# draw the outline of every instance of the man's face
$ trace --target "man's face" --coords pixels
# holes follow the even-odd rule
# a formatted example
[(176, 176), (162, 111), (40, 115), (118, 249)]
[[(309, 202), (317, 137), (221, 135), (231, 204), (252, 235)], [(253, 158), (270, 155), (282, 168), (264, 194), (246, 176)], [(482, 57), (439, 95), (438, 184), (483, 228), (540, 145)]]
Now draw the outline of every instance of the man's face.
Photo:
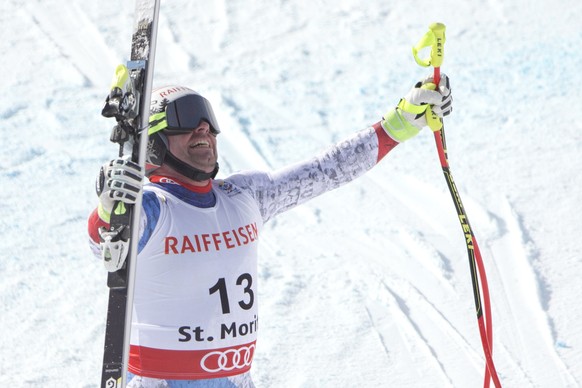
[(172, 154), (182, 161), (202, 171), (209, 173), (214, 170), (218, 157), (216, 143), (216, 135), (211, 133), (209, 124), (205, 121), (201, 121), (198, 127), (192, 130), (192, 132), (185, 134), (173, 135), (167, 136), (169, 144), (169, 149)]

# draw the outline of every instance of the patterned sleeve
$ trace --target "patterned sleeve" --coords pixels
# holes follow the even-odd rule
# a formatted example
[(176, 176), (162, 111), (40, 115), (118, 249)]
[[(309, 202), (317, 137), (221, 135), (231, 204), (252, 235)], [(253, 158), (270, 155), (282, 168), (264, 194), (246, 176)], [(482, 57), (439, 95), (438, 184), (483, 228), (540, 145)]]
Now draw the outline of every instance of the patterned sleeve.
[[(378, 127), (374, 126), (358, 132), (324, 151), (315, 157), (272, 172), (248, 171), (235, 174), (226, 179), (252, 195), (257, 202), (264, 221), (320, 195), (343, 185), (362, 175), (373, 167), (388, 151), (381, 150), (385, 145), (379, 145)], [(393, 142), (390, 149), (398, 143)]]

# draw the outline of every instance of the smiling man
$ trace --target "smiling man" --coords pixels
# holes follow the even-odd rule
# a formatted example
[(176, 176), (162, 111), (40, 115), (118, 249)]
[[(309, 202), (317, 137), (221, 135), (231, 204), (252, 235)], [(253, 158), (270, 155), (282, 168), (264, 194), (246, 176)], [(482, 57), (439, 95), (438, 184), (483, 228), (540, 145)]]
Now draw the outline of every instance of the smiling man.
[(179, 173), (178, 179), (185, 175), (194, 185), (207, 184), (208, 179), (214, 178), (218, 170), (216, 137), (220, 130), (209, 101), (189, 88), (178, 86), (171, 86), (153, 90), (150, 111), (150, 126), (149, 131), (150, 139), (148, 147), (146, 173), (159, 169), (157, 174), (174, 176)]
[[(434, 90), (430, 77), (420, 82), (379, 122), (356, 133), (311, 159), (274, 171), (246, 171), (221, 179), (215, 179), (218, 170), (217, 139), (220, 130), (209, 101), (189, 88), (173, 86), (156, 89), (152, 95), (146, 171), (127, 159), (115, 159), (101, 168), (97, 183), (99, 205), (89, 218), (89, 231), (96, 256), (117, 257), (106, 261), (108, 271), (115, 271), (124, 265), (126, 252), (105, 238), (115, 199), (130, 204), (143, 192), (131, 333), (128, 387), (254, 387), (250, 373), (258, 331), (257, 277), (258, 244), (264, 222), (281, 213), (357, 178), (373, 167), (396, 145), (416, 135), (427, 123), (426, 116), (431, 111), (442, 117), (450, 113), (452, 100), (447, 76), (443, 75), (440, 85)], [(149, 178), (149, 183), (143, 184), (144, 175)]]

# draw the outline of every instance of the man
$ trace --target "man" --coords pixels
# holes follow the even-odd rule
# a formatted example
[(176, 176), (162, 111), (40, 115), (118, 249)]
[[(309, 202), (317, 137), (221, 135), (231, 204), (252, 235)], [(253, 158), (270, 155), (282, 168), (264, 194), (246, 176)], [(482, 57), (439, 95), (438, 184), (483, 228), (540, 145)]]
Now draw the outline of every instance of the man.
[(368, 171), (398, 144), (413, 137), (428, 124), (437, 130), (441, 119), (453, 110), (448, 78), (444, 75), (437, 90), (430, 77), (419, 83), (378, 123), (353, 135), (314, 158), (271, 172), (251, 171), (238, 173), (223, 179), (214, 179), (218, 171), (217, 139), (220, 129), (209, 102), (199, 94), (185, 87), (173, 86), (157, 89), (152, 94), (146, 175), (150, 182), (142, 186), (143, 173), (138, 166), (126, 159), (116, 159), (102, 167), (98, 179), (99, 207), (89, 218), (89, 229), (95, 254), (101, 255), (101, 250), (118, 259), (106, 262), (107, 270), (114, 271), (124, 266), (125, 254), (106, 242), (100, 242), (100, 235), (105, 236), (110, 214), (115, 200), (134, 204), (137, 195), (143, 191), (136, 272), (128, 387), (253, 387), (250, 370), (255, 350), (258, 326), (257, 293), (257, 250), (263, 224), (276, 215), (352, 180)]

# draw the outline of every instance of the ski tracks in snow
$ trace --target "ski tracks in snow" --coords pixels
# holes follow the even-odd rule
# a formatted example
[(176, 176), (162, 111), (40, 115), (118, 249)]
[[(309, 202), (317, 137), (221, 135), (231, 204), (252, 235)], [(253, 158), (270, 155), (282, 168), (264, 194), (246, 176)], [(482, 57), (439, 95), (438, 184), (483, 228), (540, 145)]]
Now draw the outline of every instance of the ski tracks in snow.
[[(371, 321), (387, 354), (394, 353), (392, 357), (409, 362), (414, 365), (423, 365), (419, 370), (419, 382), (430, 381), (439, 386), (454, 386), (453, 381), (447, 372), (439, 357), (439, 349), (435, 348), (434, 343), (426, 334), (427, 315), (420, 321), (416, 321), (409, 305), (415, 304), (414, 310), (420, 307), (418, 303), (422, 304), (422, 310), (431, 315), (429, 319), (431, 324), (446, 320), (439, 311), (432, 306), (417, 289), (409, 284), (397, 286), (398, 292), (393, 291), (384, 280), (380, 280), (378, 286), (378, 293), (375, 298), (384, 303), (365, 306), (366, 310)], [(399, 337), (401, 341), (395, 342), (394, 337)], [(403, 292), (403, 287), (408, 288), (408, 293)], [(427, 333), (433, 333), (435, 329), (431, 328)]]
[[(80, 74), (84, 77), (86, 85), (99, 87), (103, 84), (103, 80), (109, 79), (114, 73), (115, 65), (119, 60), (116, 54), (106, 44), (101, 33), (83, 10), (74, 2), (69, 4), (65, 7), (53, 1), (53, 2), (27, 2), (25, 7), (36, 25), (43, 33), (44, 37), (56, 48), (59, 55), (66, 59), (69, 64)], [(58, 7), (59, 11), (47, 11), (46, 7), (51, 8)]]
[[(552, 297), (552, 288), (545, 279), (540, 259), (540, 253), (520, 217), (508, 199), (503, 197), (485, 207), (471, 197), (461, 193), (470, 220), (478, 241), (486, 247), (482, 254), (489, 281), (493, 320), (493, 353), (500, 379), (509, 385), (540, 387), (550, 386), (577, 387), (581, 386), (570, 366), (566, 365), (557, 350), (559, 338), (548, 310)], [(400, 229), (398, 233), (399, 244), (412, 259), (431, 273), (434, 279), (438, 279), (444, 291), (451, 291), (461, 301), (471, 299), (468, 288), (461, 287), (461, 283), (470, 284), (464, 249), (459, 247), (459, 255), (446, 248), (446, 244), (457, 246), (452, 237), (447, 237), (445, 245), (439, 242), (439, 232), (448, 233), (453, 237), (462, 234), (459, 230), (447, 229), (444, 220), (456, 218), (446, 204), (451, 199), (431, 186), (410, 177), (399, 177), (399, 182), (382, 187), (388, 192), (411, 213), (416, 213), (431, 229), (420, 227), (414, 228), (409, 222), (410, 230)], [(431, 279), (419, 270), (417, 277), (404, 275), (405, 282), (397, 282), (388, 290), (396, 300), (406, 301), (407, 308), (401, 309), (402, 313), (410, 322), (410, 332), (420, 331), (417, 336), (419, 343), (425, 343), (435, 350), (434, 356), (439, 358), (438, 364), (445, 365), (444, 372), (450, 364), (439, 350), (447, 345), (430, 345), (437, 336), (423, 328), (422, 319), (430, 318), (440, 334), (446, 333), (446, 328), (451, 329), (446, 319), (446, 307), (442, 316), (426, 314), (416, 320), (413, 311), (424, 304), (432, 305), (433, 309), (424, 307), (426, 311), (439, 311), (444, 300), (432, 295), (422, 298), (423, 283)], [(461, 348), (466, 357), (459, 357), (458, 362), (465, 363), (468, 359), (477, 369), (479, 375), (483, 375), (484, 362), (480, 343), (475, 341), (477, 323), (472, 309), (467, 327), (469, 331), (446, 336), (457, 341), (456, 352)], [(419, 206), (421, 196), (428, 195), (433, 199), (433, 208)], [(454, 262), (462, 256), (465, 268), (459, 267)], [(445, 209), (446, 213), (440, 213), (435, 207)], [(453, 375), (452, 380), (456, 386), (459, 382)], [(419, 199), (409, 193), (419, 192)], [(430, 260), (430, 256), (437, 256), (438, 260)], [(470, 337), (470, 346), (464, 336)], [(464, 327), (458, 323), (452, 327)], [(431, 290), (439, 289), (437, 284)]]
[[(401, 252), (393, 254), (389, 260), (400, 261), (399, 256), (404, 255), (409, 262), (402, 261), (382, 269), (377, 292), (365, 309), (387, 354), (399, 347), (391, 340), (396, 330), (403, 339), (410, 362), (421, 365), (433, 380), (437, 375), (441, 385), (468, 386), (476, 384), (484, 374), (484, 359), (478, 334), (476, 317), (472, 297), (465, 247), (455, 241), (456, 236), (462, 236), (457, 224), (452, 229), (447, 220), (455, 222), (456, 215), (446, 194), (425, 183), (408, 176), (398, 176), (387, 184), (384, 179), (377, 179), (373, 176), (374, 184), (380, 186), (392, 208), (401, 207), (402, 213), (416, 214), (391, 230), (392, 241)], [(552, 320), (547, 312), (552, 290), (545, 280), (539, 262), (539, 252), (515, 210), (505, 198), (486, 208), (469, 196), (462, 193), (463, 200), (480, 246), (488, 276), (493, 318), (493, 354), (501, 381), (511, 386), (545, 387), (555, 385), (559, 380), (559, 386), (578, 387), (579, 383), (570, 367), (564, 363), (556, 349), (557, 337)], [(452, 314), (451, 298), (466, 309), (467, 322), (449, 322), (447, 316), (459, 316), (458, 312)], [(458, 364), (474, 368), (473, 380), (467, 381), (468, 372), (457, 373)], [(421, 206), (427, 194), (432, 200), (432, 205)], [(424, 293), (423, 289), (431, 290), (431, 294)], [(442, 289), (442, 295), (433, 292)], [(551, 371), (560, 371), (559, 377)], [(392, 210), (398, 217), (399, 211)]]
[[(502, 380), (515, 381), (516, 377), (504, 373), (504, 365), (508, 370), (519, 371), (523, 374), (522, 379), (533, 387), (556, 386), (558, 379), (561, 387), (576, 387), (580, 385), (573, 373), (560, 357), (556, 350), (557, 337), (552, 320), (547, 312), (551, 297), (551, 290), (539, 268), (539, 252), (509, 200), (502, 198), (499, 203), (500, 234), (486, 242), (487, 248), (484, 253), (485, 265), (490, 268), (490, 288), (492, 296), (494, 331), (494, 357), (497, 361), (497, 367)], [(557, 375), (550, 371), (560, 371)]]

